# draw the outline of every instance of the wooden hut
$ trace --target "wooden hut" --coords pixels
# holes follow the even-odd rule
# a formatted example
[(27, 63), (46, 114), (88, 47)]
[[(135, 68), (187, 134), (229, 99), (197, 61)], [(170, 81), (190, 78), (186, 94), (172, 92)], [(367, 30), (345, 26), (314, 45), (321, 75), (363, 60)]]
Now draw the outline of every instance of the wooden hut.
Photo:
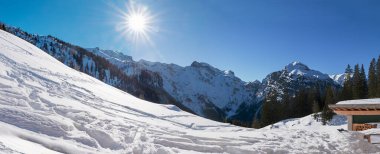
[(364, 99), (360, 100), (351, 100), (338, 102), (338, 103), (333, 105), (329, 105), (329, 108), (333, 110), (336, 114), (343, 115), (347, 116), (348, 124), (348, 130), (359, 131), (373, 128), (377, 128), (377, 125), (380, 124), (380, 99)]

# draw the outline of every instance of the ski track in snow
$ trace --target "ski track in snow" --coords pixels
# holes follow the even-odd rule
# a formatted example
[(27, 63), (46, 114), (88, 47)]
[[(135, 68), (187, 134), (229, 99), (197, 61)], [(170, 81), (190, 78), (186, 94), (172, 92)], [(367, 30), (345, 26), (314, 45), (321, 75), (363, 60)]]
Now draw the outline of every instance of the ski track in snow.
[[(234, 126), (205, 119), (182, 111), (171, 105), (163, 105), (155, 104), (141, 100), (105, 84), (91, 77), (67, 67), (34, 46), (1, 30), (0, 33), (0, 151), (6, 153), (162, 153), (301, 153), (348, 153), (377, 152), (378, 148), (358, 139), (358, 133), (339, 133), (336, 129), (346, 126), (320, 126), (308, 116), (302, 119), (295, 119), (299, 122), (288, 127), (289, 121), (276, 124), (274, 128), (264, 128), (258, 130)], [(301, 120), (309, 122), (304, 125)]]

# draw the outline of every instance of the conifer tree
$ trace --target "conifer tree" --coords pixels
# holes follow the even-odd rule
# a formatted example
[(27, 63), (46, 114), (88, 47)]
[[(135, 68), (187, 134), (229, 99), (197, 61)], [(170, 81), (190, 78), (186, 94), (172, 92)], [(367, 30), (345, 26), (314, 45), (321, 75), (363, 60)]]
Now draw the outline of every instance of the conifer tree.
[(367, 80), (365, 72), (364, 65), (362, 64), (360, 72), (360, 82), (361, 86), (360, 97), (362, 99), (368, 98), (368, 89)]
[(336, 102), (334, 95), (333, 89), (332, 87), (328, 87), (326, 91), (325, 105), (324, 106), (322, 112), (322, 121), (323, 125), (327, 124), (327, 121), (331, 120), (334, 114), (332, 110), (328, 107), (328, 105), (333, 104), (337, 103)]
[(368, 97), (371, 98), (375, 98), (377, 95), (377, 79), (376, 64), (376, 60), (374, 57), (371, 62), (369, 67), (368, 78)]
[(291, 97), (287, 88), (284, 88), (283, 92), (282, 97), (281, 103), (283, 108), (282, 117), (287, 118), (291, 116), (290, 112), (292, 112), (293, 108), (291, 106), (292, 101), (292, 97)]
[(279, 112), (278, 108), (277, 108), (280, 103), (277, 102), (277, 99), (278, 95), (275, 91), (270, 94), (268, 94), (266, 101), (263, 103), (261, 119), (260, 120), (260, 126), (266, 126), (273, 123), (278, 121), (279, 120), (278, 117)]
[(313, 107), (314, 105), (314, 101), (315, 103), (317, 99), (316, 97), (317, 93), (316, 95), (316, 90), (317, 89), (313, 88), (305, 93), (307, 93), (307, 101), (306, 101), (304, 109), (305, 115), (307, 115), (311, 113), (315, 113), (312, 111), (314, 111)]
[(352, 79), (351, 75), (352, 76), (353, 71), (350, 65), (348, 64), (346, 69), (345, 72), (345, 78), (343, 86), (342, 94), (341, 95), (341, 99), (344, 100), (348, 100), (352, 99), (353, 95), (352, 92), (353, 90)]
[(317, 113), (320, 112), (320, 107), (318, 101), (314, 100), (312, 103), (312, 111), (313, 113)]
[(271, 106), (272, 102), (270, 102), (269, 100), (263, 103), (261, 117), (260, 122), (260, 126), (265, 126), (271, 124), (272, 119), (271, 116)]
[(320, 111), (320, 107), (318, 101), (314, 100), (312, 104), (312, 112), (314, 113), (313, 116), (315, 120), (318, 120), (319, 115), (318, 117)]
[(352, 81), (352, 90), (353, 88), (352, 93), (353, 99), (360, 99), (360, 92), (362, 88), (361, 87), (360, 74), (359, 65), (357, 65), (359, 64), (355, 65)]
[(293, 108), (294, 110), (293, 114), (294, 118), (296, 117), (300, 117), (302, 116), (304, 111), (303, 112), (304, 108), (304, 103), (306, 100), (304, 98), (304, 92), (305, 91), (301, 90), (297, 92), (294, 99)]
[(0, 29), (4, 30), (5, 32), (6, 29), (4, 24), (0, 23)]

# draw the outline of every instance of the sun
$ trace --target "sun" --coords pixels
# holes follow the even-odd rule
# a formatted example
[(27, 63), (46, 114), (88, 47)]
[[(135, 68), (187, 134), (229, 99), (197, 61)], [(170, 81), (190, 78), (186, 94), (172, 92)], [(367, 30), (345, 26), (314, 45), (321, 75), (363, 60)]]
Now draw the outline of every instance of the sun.
[(128, 27), (129, 30), (132, 31), (139, 33), (142, 33), (146, 31), (147, 29), (148, 24), (147, 17), (142, 14), (132, 14), (128, 16), (126, 20)]
[(157, 31), (157, 29), (154, 25), (155, 16), (151, 15), (150, 11), (149, 11), (148, 7), (142, 5), (138, 5), (134, 3), (129, 3), (128, 5), (127, 3), (127, 8), (125, 11), (119, 10), (119, 12), (122, 18), (122, 22), (118, 24), (117, 28), (121, 33), (122, 36), (124, 36), (135, 43), (140, 42), (146, 42), (150, 44), (152, 44), (150, 37), (151, 34)]

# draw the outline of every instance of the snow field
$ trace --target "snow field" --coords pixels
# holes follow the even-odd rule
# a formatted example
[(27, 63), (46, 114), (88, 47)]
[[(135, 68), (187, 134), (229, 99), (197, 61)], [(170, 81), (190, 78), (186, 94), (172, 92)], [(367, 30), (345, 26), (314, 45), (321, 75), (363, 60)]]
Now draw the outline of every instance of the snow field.
[(0, 151), (4, 153), (159, 153), (163, 154), (168, 153), (371, 153), (380, 152), (377, 147), (357, 139), (358, 133), (339, 133), (336, 128), (345, 128), (344, 122), (334, 126), (322, 126), (309, 117), (285, 121), (258, 130), (234, 126), (205, 119), (180, 110), (172, 105), (160, 105), (141, 100), (82, 73), (65, 66), (36, 47), (4, 31), (0, 31)]

